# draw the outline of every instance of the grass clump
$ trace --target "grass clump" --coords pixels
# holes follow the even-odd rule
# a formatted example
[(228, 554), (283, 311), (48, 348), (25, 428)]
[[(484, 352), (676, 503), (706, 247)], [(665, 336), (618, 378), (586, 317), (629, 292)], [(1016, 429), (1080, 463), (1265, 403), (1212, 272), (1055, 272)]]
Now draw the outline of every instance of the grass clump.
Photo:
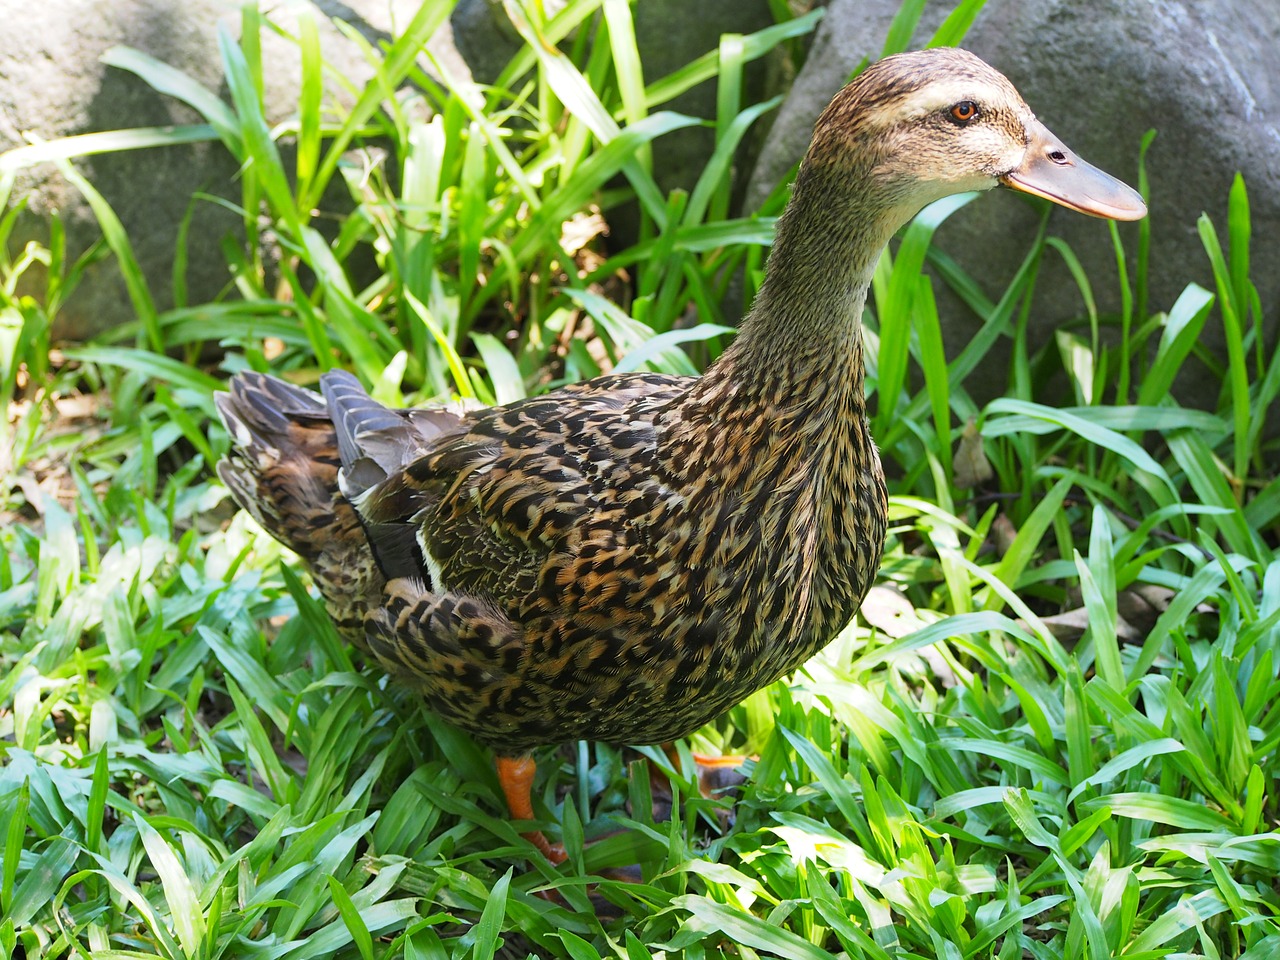
[[(1145, 224), (1131, 256), (1113, 224), (1122, 310), (1103, 315), (1069, 247), (1043, 229), (1011, 284), (994, 297), (928, 242), (962, 197), (926, 209), (879, 264), (867, 324), (875, 428), (892, 480), (892, 527), (880, 583), (857, 621), (796, 676), (760, 692), (693, 738), (702, 752), (744, 750), (758, 756), (734, 803), (702, 799), (662, 753), (584, 744), (543, 752), (536, 803), (571, 855), (562, 870), (543, 864), (508, 821), (488, 757), (343, 647), (282, 549), (229, 505), (208, 467), (227, 447), (209, 399), (227, 372), (251, 366), (307, 382), (333, 364), (354, 367), (387, 403), (458, 395), (501, 402), (611, 368), (697, 372), (727, 334), (719, 306), (736, 272), (753, 291), (782, 191), (760, 215), (729, 217), (730, 172), (736, 146), (770, 105), (741, 102), (742, 63), (811, 29), (817, 15), (787, 20), (657, 81), (641, 77), (624, 3), (576, 0), (552, 18), (511, 5), (526, 46), (491, 88), (422, 73), (414, 56), (449, 8), (431, 3), (375, 58), (379, 73), (344, 114), (323, 101), (314, 27), (300, 28), (304, 93), (299, 118), (273, 130), (260, 114), (259, 15), (247, 12), (242, 43), (222, 43), (231, 103), (129, 50), (109, 58), (195, 106), (205, 122), (180, 131), (136, 131), (111, 146), (216, 137), (242, 162), (242, 235), (223, 244), (232, 279), (226, 298), (158, 312), (117, 222), (86, 180), (74, 178), (103, 223), (103, 242), (72, 261), (59, 233), (0, 262), (0, 380), (10, 407), (0, 578), (0, 957), (662, 957), (1041, 958), (1270, 957), (1280, 952), (1276, 778), (1280, 723), (1280, 481), (1265, 423), (1280, 388), (1280, 367), (1250, 275), (1248, 194), (1237, 181), (1224, 220), (1199, 223), (1216, 289), (1189, 286), (1172, 305), (1147, 302)], [(645, 149), (691, 120), (660, 109), (675, 93), (711, 75), (720, 85), (717, 150), (690, 194), (658, 192)], [(139, 322), (96, 343), (53, 349), (48, 331), (88, 263), (111, 255), (125, 274)], [(1047, 346), (1027, 342), (1031, 293), (1044, 256), (1064, 258), (1080, 282), (1084, 315)], [(965, 350), (945, 358), (933, 296), (941, 277), (983, 321)], [(1200, 362), (1222, 376), (1215, 409), (1184, 408), (1169, 392), (1183, 367)], [(635, 245), (609, 250), (593, 234), (616, 204), (635, 198), (642, 216)], [(1007, 390), (983, 403), (971, 391), (1000, 341), (1012, 348)], [(97, 148), (83, 142), (26, 147), (0, 158), (0, 177), (18, 165)], [(664, 817), (651, 789), (649, 760), (672, 773), (675, 816)], [(331, 231), (313, 212), (339, 186), (354, 207)], [(1226, 363), (1205, 355), (1196, 342), (1208, 323), (1224, 327)], [(48, 280), (38, 296), (18, 297), (16, 282), (38, 263)], [(907, 44), (919, 5), (905, 5), (890, 43)], [(212, 329), (225, 353), (218, 371), (200, 365)], [(380, 166), (350, 164), (374, 140), (386, 151)], [(639, 863), (641, 882), (619, 883), (601, 872)], [(943, 30), (960, 31), (981, 4), (968, 3)], [(20, 199), (0, 219), (0, 235), (11, 231)]]

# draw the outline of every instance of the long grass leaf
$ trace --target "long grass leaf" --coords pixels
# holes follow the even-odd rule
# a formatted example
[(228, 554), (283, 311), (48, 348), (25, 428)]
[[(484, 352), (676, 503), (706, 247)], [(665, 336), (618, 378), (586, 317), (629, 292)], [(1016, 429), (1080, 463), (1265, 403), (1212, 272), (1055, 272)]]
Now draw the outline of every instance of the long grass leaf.
[(880, 55), (882, 58), (887, 56), (905, 51), (911, 44), (911, 40), (925, 6), (925, 0), (907, 0), (900, 4), (888, 30)]
[(986, 0), (962, 0), (946, 17), (926, 46), (927, 48), (960, 46), (972, 24), (985, 5)]
[(341, 883), (331, 873), (326, 879), (334, 904), (363, 960), (373, 960), (372, 937), (369, 930), (358, 909)]
[(499, 932), (506, 912), (508, 899), (508, 890), (513, 874), (513, 868), (508, 868), (507, 872), (495, 883), (489, 893), (479, 921), (476, 927), (475, 943), (472, 954), (473, 960), (491, 960), (496, 955), (499, 944)]
[(0, 871), (0, 907), (8, 916), (13, 914), (16, 877), (24, 845), (23, 841), (26, 834), (30, 804), (30, 778), (25, 778), (16, 790), (6, 791), (2, 819), (5, 829), (5, 845), (0, 857), (2, 864)]
[(1082, 593), (1089, 616), (1089, 633), (1093, 643), (1099, 672), (1102, 679), (1118, 690), (1126, 687), (1126, 678), (1121, 662), (1117, 634), (1118, 604), (1116, 590), (1116, 575), (1113, 563), (1114, 546), (1109, 517), (1104, 507), (1098, 503), (1093, 510), (1087, 565), (1076, 553), (1075, 560), (1080, 573)]
[(365, 87), (340, 128), (334, 135), (312, 182), (312, 192), (298, 198), (299, 209), (310, 210), (315, 206), (353, 140), (386, 99), (388, 91), (397, 89), (412, 70), (427, 41), (450, 17), (457, 0), (431, 0), (418, 5), (415, 13), (385, 54), (377, 80)]
[(718, 933), (732, 942), (792, 960), (832, 960), (832, 955), (791, 932), (742, 910), (737, 910), (704, 897), (690, 894), (674, 897), (670, 906), (689, 912), (698, 922), (697, 928), (708, 933)]
[(1224, 388), (1228, 394), (1233, 426), (1233, 470), (1235, 478), (1243, 478), (1247, 473), (1249, 422), (1249, 383), (1244, 340), (1243, 319), (1240, 312), (1241, 305), (1236, 301), (1231, 272), (1224, 258), (1215, 229), (1207, 215), (1202, 215), (1197, 224), (1203, 246), (1210, 259), (1218, 292), (1218, 304), (1224, 327), (1224, 337), (1228, 359), (1228, 375)]
[(320, 125), (324, 89), (323, 62), (316, 20), (306, 11), (302, 11), (298, 19), (298, 41), (301, 58), (301, 76), (298, 107), (299, 127), (297, 138), (295, 168), (297, 191), (300, 196), (308, 196), (319, 166), (322, 147)]
[(1219, 508), (1226, 513), (1210, 518), (1207, 523), (1217, 527), (1232, 550), (1260, 561), (1268, 555), (1268, 551), (1246, 521), (1235, 494), (1208, 444), (1197, 432), (1183, 430), (1171, 434), (1167, 442), (1172, 455), (1185, 474), (1198, 499), (1203, 503)]
[(223, 389), (224, 383), (184, 363), (166, 356), (162, 353), (114, 347), (82, 347), (66, 351), (67, 358), (81, 362), (113, 366), (169, 383), (174, 386), (191, 390), (198, 394), (211, 397), (214, 391)]
[(141, 322), (141, 328), (146, 334), (145, 339), (140, 335), (139, 346), (145, 344), (158, 353), (163, 353), (164, 346), (158, 324), (156, 308), (146, 278), (134, 253), (132, 244), (118, 217), (100, 192), (94, 187), (65, 160), (56, 160), (55, 164), (64, 178), (77, 189), (89, 205), (108, 245), (116, 258), (133, 308)]
[(1138, 444), (1119, 433), (1071, 413), (1027, 401), (1008, 398), (1001, 398), (991, 402), (984, 411), (982, 428), (985, 434), (986, 426), (993, 414), (1018, 414), (1050, 424), (1073, 433), (1103, 449), (1117, 453), (1136, 467), (1163, 481), (1170, 490), (1174, 489), (1172, 482), (1163, 468)]
[(176, 98), (196, 110), (216, 132), (230, 151), (238, 156), (242, 148), (240, 125), (232, 108), (187, 73), (169, 65), (139, 50), (118, 44), (106, 50), (100, 58), (103, 63), (135, 74), (158, 92)]
[(195, 957), (204, 938), (206, 929), (204, 914), (189, 876), (169, 843), (142, 816), (134, 814), (133, 822), (143, 842), (148, 858), (159, 876), (164, 894), (179, 942), (188, 957)]
[[(716, 191), (730, 182), (733, 161), (743, 138), (754, 122), (763, 114), (773, 109), (781, 103), (782, 97), (776, 97), (738, 112), (717, 140), (715, 148), (698, 178), (685, 209), (682, 220), (683, 227), (694, 227), (704, 219)], [(715, 222), (722, 222), (723, 218), (718, 216)]]
[(974, 192), (948, 197), (931, 204), (919, 213), (904, 232), (894, 260), (885, 299), (877, 301), (880, 324), (880, 344), (877, 367), (879, 407), (874, 422), (873, 433), (878, 436), (887, 435), (891, 421), (897, 417), (899, 401), (906, 374), (912, 327), (911, 320), (912, 300), (919, 285), (919, 279), (928, 246), (938, 227), (952, 214), (975, 198)]
[(612, 65), (618, 84), (618, 90), (622, 105), (622, 116), (626, 124), (638, 123), (647, 113), (643, 69), (637, 44), (631, 10), (627, 0), (603, 0), (602, 7), (608, 30), (608, 39), (612, 56)]
[[(698, 85), (718, 76), (718, 50), (712, 50), (668, 75), (653, 82), (646, 88), (646, 105), (649, 110), (660, 106)], [(805, 36), (814, 31), (826, 13), (825, 8), (818, 7), (802, 15), (748, 35), (743, 40), (742, 55), (745, 61), (758, 59), (786, 41)]]
[(217, 132), (213, 126), (206, 124), (143, 127), (75, 135), (13, 148), (0, 153), (0, 175), (6, 175), (37, 164), (126, 151), (206, 142), (217, 139)]

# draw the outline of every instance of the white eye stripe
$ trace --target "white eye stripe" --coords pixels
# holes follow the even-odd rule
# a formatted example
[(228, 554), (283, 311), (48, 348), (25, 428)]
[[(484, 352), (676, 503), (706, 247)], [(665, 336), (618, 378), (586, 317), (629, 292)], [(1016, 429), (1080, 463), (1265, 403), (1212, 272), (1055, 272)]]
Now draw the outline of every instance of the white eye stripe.
[(927, 114), (942, 111), (961, 101), (971, 101), (978, 104), (981, 100), (970, 81), (951, 81), (930, 83), (913, 92), (900, 102), (896, 109), (902, 116), (923, 116)]

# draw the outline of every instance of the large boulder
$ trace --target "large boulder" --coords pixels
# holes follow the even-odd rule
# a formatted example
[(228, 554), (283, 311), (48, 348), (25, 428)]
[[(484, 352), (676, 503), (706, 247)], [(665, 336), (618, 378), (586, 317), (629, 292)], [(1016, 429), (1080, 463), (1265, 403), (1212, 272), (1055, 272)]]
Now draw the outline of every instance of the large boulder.
[[(0, 153), (23, 144), (27, 131), (47, 140), (81, 133), (145, 126), (202, 122), (195, 112), (130, 73), (101, 63), (102, 54), (115, 45), (131, 46), (180, 70), (229, 101), (218, 52), (218, 29), (239, 35), (240, 5), (230, 0), (118, 0), (86, 6), (81, 0), (46, 0), (39, 4), (17, 4), (5, 12), (5, 43), (0, 46)], [(171, 280), (179, 228), (196, 191), (239, 200), (236, 163), (218, 142), (95, 155), (75, 161), (120, 217), (160, 310), (174, 305)], [(375, 43), (390, 36), (393, 24), (411, 20), (421, 0), (289, 0), (262, 5), (266, 16), (290, 30), (303, 12), (316, 19), (324, 57), (353, 82), (364, 83), (373, 74), (360, 49), (327, 18), (339, 17)], [(56, 212), (66, 222), (69, 253), (77, 256), (101, 234), (89, 206), (49, 163), (20, 170), (12, 196), (28, 203), (8, 245), (16, 250), (29, 241), (48, 242), (48, 219)], [(109, 258), (95, 263), (57, 318), (55, 336), (81, 340), (135, 318), (116, 262)], [(195, 202), (188, 241), (188, 302), (212, 299), (231, 278), (219, 247), (222, 236), (238, 229), (238, 217), (219, 204)], [(276, 123), (296, 113), (301, 61), (296, 45), (266, 29), (262, 35), (267, 122)], [(437, 55), (455, 58), (446, 28), (431, 44)], [(25, 289), (36, 292), (36, 278), (29, 275)]]
[[(6, 42), (0, 48), (0, 152), (24, 143), (23, 133), (31, 132), (44, 139), (124, 127), (198, 122), (193, 112), (150, 91), (140, 80), (99, 63), (102, 53), (116, 43), (132, 44), (165, 61), (180, 63), (196, 78), (216, 89), (218, 82), (212, 32), (193, 27), (202, 20), (214, 23), (226, 8), (209, 0), (162, 6), (142, 0), (117, 2), (108, 16), (90, 15), (78, 0), (48, 0), (16, 7), (6, 13)], [(203, 144), (175, 149), (100, 156), (79, 164), (121, 217), (154, 286), (168, 287), (164, 264), (172, 266), (177, 230), (192, 195), (198, 188), (229, 194), (235, 166), (221, 148)], [(76, 255), (101, 234), (87, 204), (50, 164), (20, 170), (12, 196), (28, 203), (9, 242), (16, 248), (29, 240), (48, 242), (47, 220), (56, 212), (67, 225), (69, 253)], [(133, 317), (123, 282), (114, 263), (98, 261), (58, 320), (58, 333), (79, 338)], [(227, 270), (199, 248), (189, 263), (192, 290), (212, 294), (225, 282)], [(227, 210), (201, 203), (193, 217), (193, 235), (216, 237), (235, 222)]]
[[(989, 0), (963, 44), (1008, 75), (1047, 126), (1086, 159), (1136, 185), (1139, 145), (1148, 128), (1158, 131), (1146, 161), (1151, 187), (1150, 307), (1166, 310), (1190, 280), (1213, 289), (1212, 276), (1196, 230), (1197, 217), (1207, 210), (1226, 245), (1226, 202), (1234, 173), (1244, 173), (1252, 208), (1254, 279), (1273, 331), (1280, 304), (1280, 270), (1273, 269), (1280, 244), (1280, 5), (1273, 0), (1158, 0), (1113, 0), (1101, 5), (1091, 0)], [(805, 150), (816, 116), (863, 57), (877, 58), (899, 0), (832, 0), (806, 62), (776, 120), (752, 180), (747, 203), (758, 203)], [(1033, 239), (1040, 215), (1020, 196), (998, 190), (958, 212), (938, 231), (937, 242), (996, 297), (1008, 283)], [(1105, 225), (1055, 208), (1048, 229), (1070, 243), (1092, 281), (1102, 311), (1119, 307), (1115, 257)], [(1041, 342), (1059, 322), (1083, 314), (1082, 300), (1064, 264), (1050, 252), (1037, 284), (1032, 323)], [(976, 321), (956, 300), (943, 298), (949, 351), (958, 350), (973, 334)], [(922, 44), (955, 4), (929, 5), (915, 39)], [(1205, 379), (1200, 388), (1188, 383), (1199, 401), (1213, 405), (1218, 385)], [(1137, 225), (1120, 225), (1121, 235), (1132, 258), (1137, 246)], [(1210, 346), (1221, 344), (1220, 330), (1205, 331)]]

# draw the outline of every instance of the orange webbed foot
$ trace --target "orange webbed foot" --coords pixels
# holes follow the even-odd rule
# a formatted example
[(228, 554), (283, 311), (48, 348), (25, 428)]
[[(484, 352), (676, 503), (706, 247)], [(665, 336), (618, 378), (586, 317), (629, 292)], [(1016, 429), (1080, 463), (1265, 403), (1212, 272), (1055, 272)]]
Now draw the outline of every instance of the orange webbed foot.
[[(530, 821), (535, 819), (531, 798), (531, 792), (537, 763), (530, 756), (506, 757), (498, 756), (495, 761), (499, 782), (506, 799), (511, 818), (520, 821)], [(540, 830), (521, 833), (523, 837), (533, 843), (549, 862), (558, 865), (568, 859), (562, 844), (552, 844)]]

